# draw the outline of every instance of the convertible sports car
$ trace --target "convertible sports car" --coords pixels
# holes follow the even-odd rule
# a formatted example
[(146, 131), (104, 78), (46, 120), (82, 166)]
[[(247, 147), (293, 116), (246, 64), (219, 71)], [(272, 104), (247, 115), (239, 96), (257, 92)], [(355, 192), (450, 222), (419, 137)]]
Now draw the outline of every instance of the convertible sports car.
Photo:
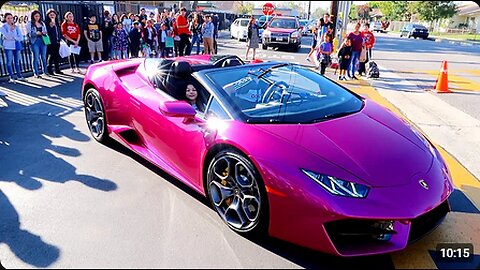
[[(381, 106), (346, 89), (307, 67), (282, 62), (244, 63), (236, 56), (188, 56), (171, 59), (135, 59), (94, 64), (88, 68), (82, 88), (86, 119), (92, 136), (101, 143), (113, 138), (197, 191), (210, 199), (213, 208), (230, 228), (242, 234), (269, 235), (315, 250), (341, 256), (355, 256), (384, 253), (404, 249), (408, 243), (420, 238), (439, 224), (451, 209), (447, 199), (453, 189), (450, 174), (438, 151), (419, 131)], [(197, 99), (192, 102), (193, 94), (186, 94), (187, 87), (196, 89)]]

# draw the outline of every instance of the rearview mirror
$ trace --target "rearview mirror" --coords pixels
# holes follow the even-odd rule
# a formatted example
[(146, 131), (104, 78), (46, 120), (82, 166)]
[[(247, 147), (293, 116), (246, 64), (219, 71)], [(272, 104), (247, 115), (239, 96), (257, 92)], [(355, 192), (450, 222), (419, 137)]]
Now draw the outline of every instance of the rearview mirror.
[(196, 112), (194, 108), (188, 103), (184, 101), (167, 101), (160, 104), (159, 108), (162, 114), (166, 116), (173, 117), (193, 118), (195, 116)]

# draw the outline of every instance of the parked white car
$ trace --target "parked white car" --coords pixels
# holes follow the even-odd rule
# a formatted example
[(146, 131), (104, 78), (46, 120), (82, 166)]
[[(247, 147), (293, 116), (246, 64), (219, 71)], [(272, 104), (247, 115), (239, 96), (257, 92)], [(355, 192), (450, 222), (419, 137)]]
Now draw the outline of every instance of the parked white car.
[(234, 21), (230, 28), (231, 38), (234, 39), (241, 40), (245, 40), (247, 39), (248, 25), (249, 19), (247, 19), (239, 18)]

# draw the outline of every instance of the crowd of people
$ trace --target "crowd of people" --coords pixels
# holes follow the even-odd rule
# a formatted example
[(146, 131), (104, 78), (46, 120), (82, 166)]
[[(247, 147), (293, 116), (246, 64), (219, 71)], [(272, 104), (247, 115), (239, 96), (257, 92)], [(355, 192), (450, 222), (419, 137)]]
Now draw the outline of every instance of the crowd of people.
[[(147, 14), (145, 8), (141, 8), (138, 14), (111, 14), (108, 10), (104, 10), (103, 21), (95, 14), (90, 14), (87, 22), (80, 26), (75, 20), (74, 14), (69, 11), (62, 16), (52, 9), (48, 10), (44, 16), (37, 10), (32, 12), (30, 18), (26, 16), (17, 17), (10, 13), (5, 13), (0, 27), (0, 46), (5, 50), (7, 71), (9, 76), (9, 82), (13, 83), (17, 80), (25, 80), (20, 69), (20, 54), (24, 46), (30, 46), (34, 76), (40, 78), (64, 73), (60, 70), (60, 48), (63, 42), (73, 51), (77, 50), (88, 50), (91, 64), (105, 60), (134, 58), (139, 57), (168, 57), (190, 55), (193, 51), (197, 54), (208, 54), (212, 55), (216, 53), (216, 40), (218, 36), (218, 16), (212, 14), (190, 13), (187, 17), (187, 11), (184, 7), (177, 12), (166, 10), (157, 14), (153, 13)], [(81, 73), (79, 66), (81, 52), (69, 53), (69, 62), (72, 73)], [(87, 48), (79, 48), (81, 38), (86, 40)], [(199, 49), (203, 42), (203, 52)], [(15, 68), (16, 77), (12, 69)]]
[[(338, 50), (337, 54), (339, 73), (338, 80), (345, 80), (350, 79), (359, 80), (355, 75), (357, 71), (359, 75), (366, 75), (366, 63), (372, 58), (372, 49), (375, 42), (375, 38), (373, 34), (370, 30), (370, 25), (367, 21), (363, 23), (363, 31), (359, 31), (362, 25), (359, 21), (355, 26), (353, 31), (346, 36)], [(325, 74), (326, 67), (332, 63), (332, 56), (334, 49), (333, 42), (334, 38), (333, 33), (334, 28), (333, 17), (326, 13), (318, 22), (317, 27), (314, 27), (311, 48), (306, 60), (310, 62), (313, 56), (317, 66), (320, 70), (321, 75)]]

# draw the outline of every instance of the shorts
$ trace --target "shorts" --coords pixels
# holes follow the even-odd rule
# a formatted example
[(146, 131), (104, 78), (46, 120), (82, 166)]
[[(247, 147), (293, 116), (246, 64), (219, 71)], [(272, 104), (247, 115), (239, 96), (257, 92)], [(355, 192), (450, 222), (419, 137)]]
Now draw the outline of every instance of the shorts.
[(103, 44), (102, 40), (94, 41), (88, 40), (88, 48), (90, 53), (97, 52), (103, 52)]
[(317, 40), (313, 39), (311, 44), (311, 48), (314, 49), (317, 47)]

